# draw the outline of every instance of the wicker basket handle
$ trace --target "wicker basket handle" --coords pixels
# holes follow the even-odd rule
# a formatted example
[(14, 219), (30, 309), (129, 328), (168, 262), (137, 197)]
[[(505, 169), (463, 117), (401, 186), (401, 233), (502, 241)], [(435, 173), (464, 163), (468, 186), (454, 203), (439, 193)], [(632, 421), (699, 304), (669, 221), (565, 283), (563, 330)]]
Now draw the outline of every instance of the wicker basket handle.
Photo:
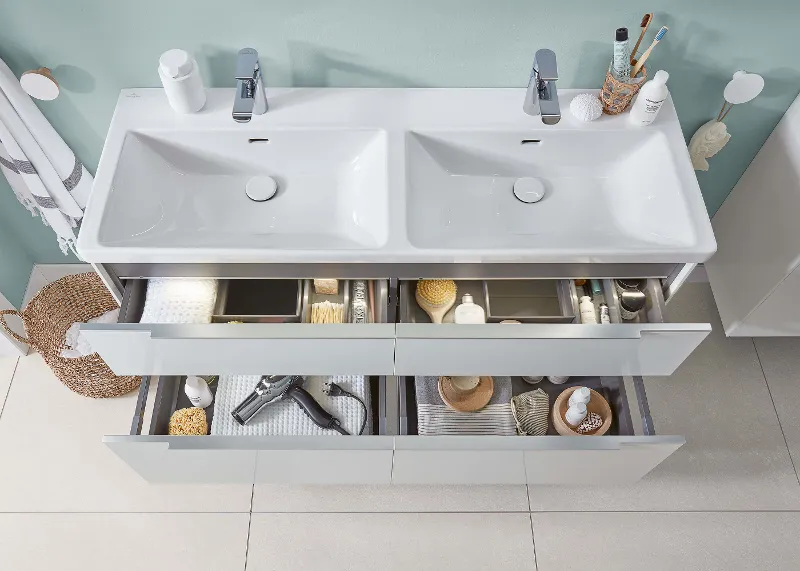
[(10, 328), (7, 323), (4, 316), (7, 315), (16, 315), (21, 317), (21, 312), (14, 310), (0, 310), (0, 323), (7, 333), (9, 334), (17, 340), (30, 346), (30, 342), (25, 338), (19, 335)]

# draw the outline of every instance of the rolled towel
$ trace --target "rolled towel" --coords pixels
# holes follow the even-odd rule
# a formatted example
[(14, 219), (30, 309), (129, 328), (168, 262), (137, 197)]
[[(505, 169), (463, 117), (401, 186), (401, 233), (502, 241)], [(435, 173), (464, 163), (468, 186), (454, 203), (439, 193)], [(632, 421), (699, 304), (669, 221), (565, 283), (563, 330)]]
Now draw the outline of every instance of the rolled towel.
[[(91, 355), (94, 351), (89, 343), (80, 332), (80, 326), (83, 322), (75, 322), (68, 329), (65, 336), (65, 344), (66, 348), (61, 351), (60, 355), (65, 358), (76, 358)], [(119, 318), (119, 308), (107, 312), (95, 318), (90, 319), (87, 323), (99, 323), (104, 324), (117, 323)]]

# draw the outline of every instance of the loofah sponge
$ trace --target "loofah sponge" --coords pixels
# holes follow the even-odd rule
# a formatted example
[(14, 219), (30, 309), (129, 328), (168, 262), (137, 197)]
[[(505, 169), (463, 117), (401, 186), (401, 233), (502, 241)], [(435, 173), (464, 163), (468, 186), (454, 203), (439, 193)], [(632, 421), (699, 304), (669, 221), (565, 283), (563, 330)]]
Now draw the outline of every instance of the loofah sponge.
[(175, 410), (169, 421), (168, 430), (169, 435), (207, 435), (208, 431), (208, 426), (204, 409), (193, 407)]
[(570, 103), (570, 111), (576, 118), (582, 121), (589, 122), (599, 118), (602, 113), (602, 103), (597, 96), (589, 93), (584, 93), (576, 96)]

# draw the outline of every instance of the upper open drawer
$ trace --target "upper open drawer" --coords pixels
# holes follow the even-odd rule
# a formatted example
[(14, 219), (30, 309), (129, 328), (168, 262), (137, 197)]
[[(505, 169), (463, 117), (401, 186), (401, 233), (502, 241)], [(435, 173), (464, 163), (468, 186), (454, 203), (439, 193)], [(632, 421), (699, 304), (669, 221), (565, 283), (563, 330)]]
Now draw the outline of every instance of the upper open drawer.
[[(664, 324), (664, 300), (659, 280), (650, 279), (645, 286), (646, 304), (632, 321), (621, 320), (618, 295), (613, 280), (603, 280), (603, 296), (610, 309), (611, 324), (580, 324), (578, 298), (574, 282), (567, 280), (547, 280), (553, 293), (550, 300), (541, 295), (542, 281), (481, 282), (465, 280), (457, 281), (459, 302), (463, 293), (471, 293), (476, 303), (489, 307), (494, 315), (500, 315), (496, 309), (503, 307), (502, 316), (523, 321), (519, 324), (490, 323), (474, 325), (452, 324), (452, 311), (441, 324), (433, 324), (415, 300), (415, 281), (401, 282), (400, 307), (400, 323), (396, 326), (395, 375), (564, 375), (575, 376), (670, 375), (712, 330), (709, 323)], [(542, 319), (525, 319), (526, 315), (535, 315), (543, 306), (558, 309), (561, 313)]]
[[(128, 280), (118, 324), (85, 324), (80, 327), (89, 342), (117, 375), (254, 374), (278, 373), (285, 374), (318, 375), (344, 374), (392, 375), (394, 366), (395, 325), (387, 322), (388, 283), (384, 280), (372, 280), (374, 323), (308, 323), (315, 296), (310, 280), (301, 281), (300, 297), (296, 305), (273, 315), (258, 308), (258, 303), (249, 304), (233, 296), (246, 296), (257, 300), (282, 295), (291, 306), (292, 298), (283, 291), (287, 280), (233, 280), (221, 282), (218, 295), (233, 309), (225, 310), (225, 303), (217, 303), (214, 321), (250, 321), (243, 323), (163, 324), (159, 323), (139, 323), (145, 303), (147, 280)], [(339, 301), (343, 302), (346, 321), (352, 321), (349, 309), (351, 282), (339, 281)], [(254, 321), (284, 321), (260, 323)]]

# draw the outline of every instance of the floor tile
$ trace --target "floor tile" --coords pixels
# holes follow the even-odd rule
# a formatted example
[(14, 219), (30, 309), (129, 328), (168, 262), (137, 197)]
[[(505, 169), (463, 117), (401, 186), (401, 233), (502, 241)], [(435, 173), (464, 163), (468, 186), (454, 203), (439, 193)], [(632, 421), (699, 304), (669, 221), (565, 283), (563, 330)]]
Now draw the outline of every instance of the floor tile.
[(18, 357), (0, 357), (0, 418), (2, 417), (2, 413), (7, 395), (9, 391), (13, 375), (17, 365)]
[(205, 511), (216, 512), (249, 512), (252, 486), (184, 486), (152, 485), (143, 480), (101, 442), (103, 435), (128, 434), (136, 400), (136, 391), (119, 398), (97, 400), (82, 397), (69, 391), (52, 374), (38, 354), (20, 358), (0, 424), (0, 512), (60, 511), (91, 512)]
[(672, 376), (646, 378), (645, 383), (657, 434), (686, 436), (687, 443), (636, 485), (614, 488), (594, 488), (584, 493), (576, 494), (568, 488), (530, 487), (531, 509), (535, 511), (626, 510), (660, 511), (697, 510), (800, 509), (800, 490), (752, 340), (725, 337), (708, 284), (688, 284), (668, 307), (669, 320), (675, 322), (711, 321), (713, 332)]
[(109, 569), (120, 571), (148, 569), (206, 571), (240, 571), (244, 568), (249, 518), (249, 514), (0, 514), (0, 566), (10, 571), (79, 571)]
[(796, 513), (548, 513), (532, 514), (538, 571), (560, 571), (566, 568), (573, 569), (615, 570), (644, 569), (651, 571), (680, 571), (782, 570), (793, 568), (800, 559), (800, 543), (796, 540), (800, 532), (800, 514)]
[(766, 378), (786, 441), (796, 469), (800, 466), (800, 417), (797, 413), (797, 404), (800, 400), (800, 338), (756, 338), (755, 344)]
[(259, 484), (255, 486), (253, 501), (253, 512), (471, 512), (528, 512), (527, 490), (525, 486), (341, 486), (334, 487), (322, 486), (288, 486)]
[(529, 514), (410, 514), (253, 514), (250, 531), (247, 571), (316, 571), (320, 569), (356, 571), (392, 571), (457, 569), (461, 571), (486, 570), (533, 571), (535, 566)]

